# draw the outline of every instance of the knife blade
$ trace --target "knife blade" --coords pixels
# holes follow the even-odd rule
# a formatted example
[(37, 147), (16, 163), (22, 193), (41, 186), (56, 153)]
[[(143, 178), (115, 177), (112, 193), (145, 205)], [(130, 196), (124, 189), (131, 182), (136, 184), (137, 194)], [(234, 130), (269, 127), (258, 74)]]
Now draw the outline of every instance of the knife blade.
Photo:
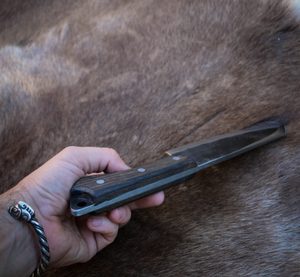
[(241, 130), (209, 139), (179, 147), (166, 152), (167, 157), (151, 163), (125, 171), (107, 174), (101, 174), (85, 176), (76, 181), (72, 187), (70, 193), (70, 206), (71, 214), (75, 216), (81, 216), (92, 213), (100, 213), (105, 212), (156, 192), (166, 189), (172, 185), (180, 183), (190, 178), (198, 172), (206, 168), (245, 153), (258, 147), (276, 140), (285, 136), (286, 132), (284, 124), (278, 120), (267, 120), (255, 124)]

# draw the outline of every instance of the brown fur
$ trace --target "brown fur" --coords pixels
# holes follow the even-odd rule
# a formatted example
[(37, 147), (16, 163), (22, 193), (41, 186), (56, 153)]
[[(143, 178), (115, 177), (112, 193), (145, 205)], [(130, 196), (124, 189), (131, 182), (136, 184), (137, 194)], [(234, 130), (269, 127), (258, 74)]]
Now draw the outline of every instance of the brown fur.
[(7, 1), (0, 3), (0, 67), (0, 170), (1, 190), (4, 191), (67, 145), (93, 145), (115, 147), (132, 167), (161, 157), (163, 151), (183, 144), (244, 127), (264, 118), (279, 115), (289, 120), (288, 138), (218, 166), (205, 170), (190, 181), (166, 191), (166, 202), (162, 207), (135, 212), (131, 223), (122, 229), (116, 242), (86, 264), (50, 271), (47, 276), (160, 276), (300, 276), (300, 154), (299, 150), (300, 64), (300, 23), (288, 1), (219, 1), (215, 0), (191, 1), (133, 1), (16, 1)]

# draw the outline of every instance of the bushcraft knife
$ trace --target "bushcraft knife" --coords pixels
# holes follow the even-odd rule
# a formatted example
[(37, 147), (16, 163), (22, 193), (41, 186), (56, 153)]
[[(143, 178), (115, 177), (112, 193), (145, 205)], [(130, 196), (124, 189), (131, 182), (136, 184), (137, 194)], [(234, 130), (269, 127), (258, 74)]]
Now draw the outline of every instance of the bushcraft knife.
[(216, 137), (196, 143), (186, 145), (166, 152), (168, 156), (162, 159), (143, 166), (116, 173), (93, 175), (83, 177), (78, 180), (73, 186), (70, 193), (70, 203), (71, 213), (75, 216), (80, 216), (91, 213), (102, 213), (153, 193), (163, 190), (171, 185), (180, 183), (191, 177), (201, 170), (244, 153), (285, 136), (285, 128), (283, 122), (276, 120), (267, 120), (255, 124), (242, 130)]

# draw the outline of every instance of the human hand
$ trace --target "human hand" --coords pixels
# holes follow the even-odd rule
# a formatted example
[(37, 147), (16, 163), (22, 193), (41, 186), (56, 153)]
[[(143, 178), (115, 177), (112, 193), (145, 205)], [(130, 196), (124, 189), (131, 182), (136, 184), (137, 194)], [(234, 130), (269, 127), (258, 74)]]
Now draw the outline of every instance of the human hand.
[(69, 205), (68, 201), (71, 187), (75, 181), (86, 174), (100, 172), (114, 172), (128, 169), (128, 167), (114, 150), (107, 148), (85, 147), (67, 147), (35, 171), (22, 180), (19, 185), (14, 188), (35, 211), (37, 219), (44, 228), (49, 244), (51, 257), (50, 264), (53, 266), (64, 266), (75, 263), (88, 261), (91, 258), (99, 251), (114, 241), (117, 235), (119, 227), (127, 223), (131, 216), (131, 210), (141, 208), (145, 208), (160, 205), (164, 199), (163, 191), (136, 201), (130, 204), (113, 210), (105, 214), (93, 216), (87, 216), (80, 218), (76, 218), (72, 217), (69, 211)]

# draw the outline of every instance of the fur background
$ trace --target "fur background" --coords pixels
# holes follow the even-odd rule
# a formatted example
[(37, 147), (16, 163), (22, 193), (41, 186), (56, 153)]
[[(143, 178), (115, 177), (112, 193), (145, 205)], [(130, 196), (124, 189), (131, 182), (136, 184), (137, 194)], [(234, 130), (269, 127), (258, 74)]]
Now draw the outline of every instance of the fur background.
[(188, 182), (167, 190), (165, 204), (157, 208), (134, 212), (132, 221), (120, 231), (117, 241), (101, 252), (88, 263), (50, 271), (46, 276), (286, 276), (300, 276), (300, 133), (300, 32), (299, 1), (259, 0), (250, 1), (184, 0), (153, 0), (69, 1), (3, 0), (0, 4), (0, 188), (2, 193), (67, 145), (114, 147), (131, 167), (160, 158), (164, 151), (183, 144), (242, 128), (270, 116), (279, 116), (289, 121), (287, 138), (202, 172)]

